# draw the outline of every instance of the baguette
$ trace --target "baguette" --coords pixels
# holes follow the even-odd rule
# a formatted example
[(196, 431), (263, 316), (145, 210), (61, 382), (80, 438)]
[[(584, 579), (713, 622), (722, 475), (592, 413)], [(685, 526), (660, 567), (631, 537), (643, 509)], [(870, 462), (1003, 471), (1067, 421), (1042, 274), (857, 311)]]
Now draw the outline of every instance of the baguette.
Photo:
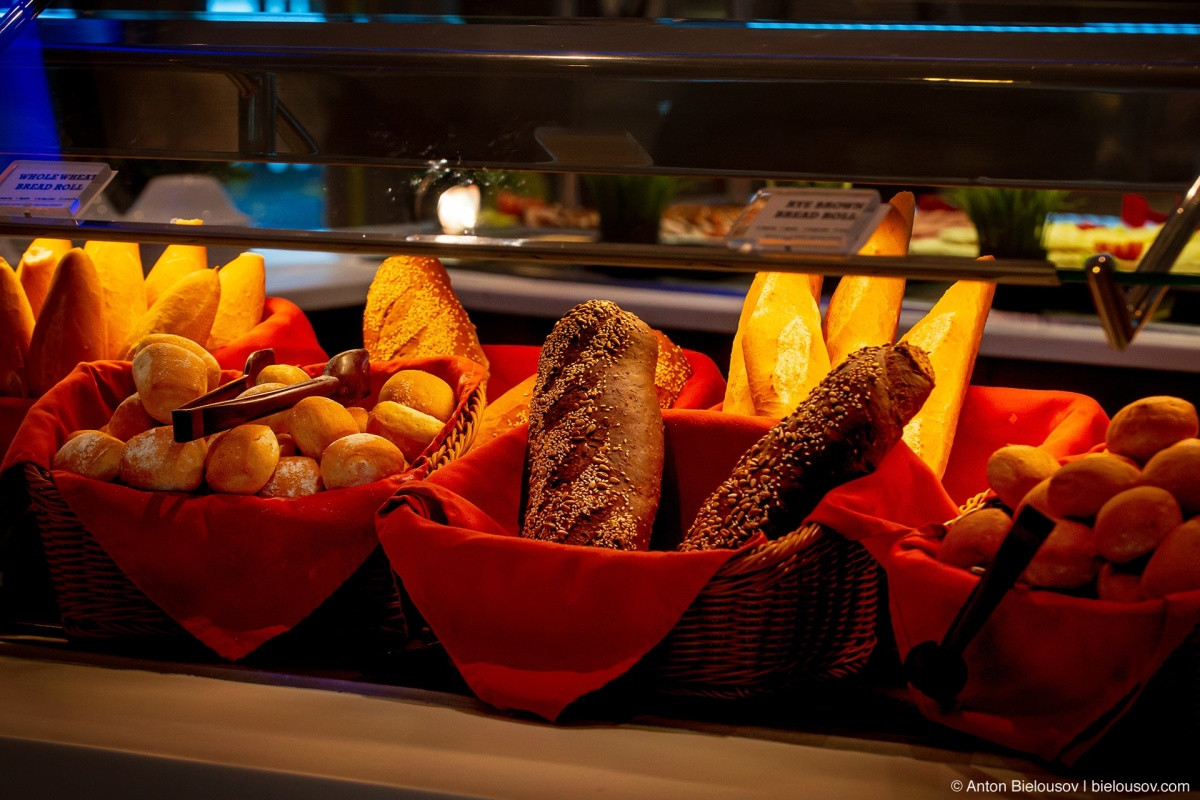
[(27, 371), (28, 353), (35, 321), (34, 315), (22, 286), (15, 272), (4, 259), (0, 257), (0, 396), (13, 397), (28, 397), (30, 393)]
[(208, 341), (219, 303), (221, 287), (217, 272), (211, 268), (190, 273), (168, 288), (144, 314), (130, 333), (122, 356), (128, 360), (140, 340), (153, 334), (167, 333), (185, 337), (202, 346)]
[[(173, 244), (167, 246), (146, 275), (145, 282), (146, 306), (152, 306), (163, 293), (182, 278), (191, 273), (208, 267), (206, 247), (197, 245)], [(198, 225), (203, 223), (200, 219), (188, 220), (174, 219), (172, 223), (183, 225)]]
[(907, 344), (889, 345), (861, 349), (828, 374), (798, 408), (772, 428), (740, 458), (730, 476), (705, 500), (678, 548), (683, 551), (739, 547), (760, 531), (769, 539), (776, 539), (796, 529), (828, 491), (850, 480), (871, 473), (900, 438), (905, 424), (925, 401), (933, 385), (933, 373), (927, 356), (918, 348)]
[(265, 301), (265, 262), (261, 254), (245, 251), (218, 270), (220, 286), (218, 306), (205, 346), (211, 351), (225, 346), (235, 339), (244, 335), (262, 320)]
[(903, 439), (940, 479), (945, 474), (962, 406), (973, 370), (995, 289), (994, 282), (958, 281), (949, 288), (926, 315), (900, 339), (926, 351), (933, 366), (936, 384), (928, 400), (905, 427)]
[(33, 330), (29, 347), (28, 378), (33, 395), (40, 396), (71, 372), (78, 363), (105, 359), (107, 335), (106, 318), (104, 314), (104, 293), (98, 272), (91, 259), (82, 248), (74, 248), (65, 254), (58, 264)]
[(531, 404), (524, 479), (528, 504), (523, 515), (521, 533), (525, 538), (626, 550), (647, 549), (660, 497), (664, 452), (664, 426), (653, 386), (658, 342), (647, 324), (610, 302), (593, 300), (576, 306), (555, 325), (542, 348)]
[[(835, 366), (861, 347), (887, 344), (895, 340), (906, 283), (904, 278), (846, 275), (841, 278), (830, 299), (823, 325), (824, 338), (828, 349), (831, 366)], [(863, 255), (902, 256), (907, 254), (913, 225), (915, 200), (912, 192), (901, 192), (890, 199), (888, 214), (859, 252)]]
[(99, 274), (104, 293), (104, 311), (107, 327), (104, 358), (119, 358), (132, 330), (147, 310), (143, 269), (137, 243), (90, 241), (85, 243), (84, 250), (92, 259)]
[(39, 314), (55, 270), (62, 257), (72, 246), (71, 240), (38, 238), (33, 240), (24, 252), (17, 266), (17, 276), (22, 285), (35, 317)]
[(745, 362), (747, 383), (756, 415), (782, 417), (791, 413), (830, 370), (829, 356), (821, 333), (821, 320), (818, 302), (812, 291), (812, 282), (809, 275), (797, 273), (765, 273), (761, 279), (758, 298), (746, 322), (741, 341), (741, 351)]
[[(746, 415), (756, 415), (754, 401), (750, 391), (743, 348), (744, 332), (754, 311), (758, 306), (763, 287), (768, 281), (769, 277), (780, 273), (761, 272), (756, 274), (743, 302), (737, 330), (734, 336), (731, 352), (723, 410), (732, 413)], [(823, 284), (823, 276), (818, 274), (810, 274), (806, 276), (811, 294), (818, 306)]]

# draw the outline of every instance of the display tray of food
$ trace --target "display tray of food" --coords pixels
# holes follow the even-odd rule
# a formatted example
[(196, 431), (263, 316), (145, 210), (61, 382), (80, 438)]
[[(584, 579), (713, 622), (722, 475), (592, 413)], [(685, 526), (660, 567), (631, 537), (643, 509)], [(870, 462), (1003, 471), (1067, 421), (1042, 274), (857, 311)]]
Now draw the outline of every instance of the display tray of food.
[[(1002, 675), (974, 669), (976, 685), (951, 704), (928, 704), (901, 661), (913, 644), (941, 640), (979, 575), (937, 555), (954, 534), (992, 516), (991, 541), (1021, 528), (983, 492), (993, 491), (1011, 511), (1030, 506), (1076, 536), (1064, 550), (1076, 556), (1100, 538), (1101, 516), (1041, 507), (998, 487), (996, 454), (1018, 452), (1054, 469), (1045, 486), (1100, 456), (1138, 473), (1109, 496), (1143, 481), (1159, 451), (1186, 473), (1196, 410), (1184, 397), (1145, 403), (1154, 413), (1167, 407), (1172, 439), (1135, 452), (1106, 440), (1116, 430), (1158, 430), (1156, 420), (1131, 425), (1082, 394), (971, 385), (972, 371), (996, 286), (979, 280), (952, 283), (904, 335), (897, 335), (904, 279), (843, 276), (822, 313), (822, 276), (760, 271), (746, 294), (727, 366), (679, 347), (635, 315), (603, 297), (580, 303), (560, 318), (541, 346), (482, 343), (439, 260), (392, 256), (380, 264), (363, 305), (363, 347), (304, 365), (264, 365), (257, 350), (235, 369), (214, 369), (201, 343), (178, 334), (144, 333), (121, 359), (83, 361), (47, 390), (28, 413), (2, 466), (26, 488), (59, 605), (59, 629), (69, 645), (164, 656), (160, 640), (196, 641), (182, 659), (314, 672), (333, 655), (340, 669), (366, 683), (435, 685), (473, 696), (491, 710), (563, 723), (654, 709), (726, 719), (796, 707), (814, 695), (894, 708), (952, 742), (958, 731), (1031, 756), (1050, 770), (1074, 770), (1110, 745), (1114, 732), (1139, 724), (1142, 691), (1194, 627), (1198, 590), (1175, 576), (1124, 604), (1140, 615), (1166, 605), (1171, 623), (1118, 703), (1090, 699), (1068, 742), (992, 737), (968, 703), (993, 691), (1010, 700), (989, 708), (1001, 729), (1019, 729), (1025, 712)], [(862, 252), (897, 256), (909, 251), (915, 202), (900, 192)], [(1013, 625), (1046, 626), (1038, 615), (1064, 595), (1028, 578), (1004, 597), (1035, 599)], [(1154, 574), (1148, 557), (1092, 550), (1094, 572)], [(1158, 548), (1192, 529), (1190, 501), (1161, 486), (1179, 505)], [(1086, 644), (1065, 633), (1050, 638), (1077, 656), (1117, 641), (1100, 625)], [(1077, 583), (1067, 601), (1109, 613), (1116, 600)], [(1110, 523), (1118, 540), (1143, 524), (1140, 484), (1135, 503)], [(931, 573), (909, 577), (910, 550)], [(984, 623), (980, 641), (1004, 638)], [(1059, 550), (1052, 533), (1043, 556)]]

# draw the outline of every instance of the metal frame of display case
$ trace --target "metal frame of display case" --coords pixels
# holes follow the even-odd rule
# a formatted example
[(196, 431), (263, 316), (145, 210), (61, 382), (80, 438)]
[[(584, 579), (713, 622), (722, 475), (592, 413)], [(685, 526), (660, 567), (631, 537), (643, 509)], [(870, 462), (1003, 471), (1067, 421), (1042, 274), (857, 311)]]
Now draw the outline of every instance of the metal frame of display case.
[[(42, 63), (19, 67), (46, 77), (59, 141), (0, 149), (6, 158), (177, 158), (216, 161), (271, 161), (386, 168), (479, 168), (555, 172), (665, 175), (935, 186), (952, 185), (1183, 192), (1200, 150), (1191, 133), (1200, 115), (1200, 25), (887, 25), (570, 19), (472, 21), (443, 17), (374, 16), (375, 25), (336, 16), (261, 22), (206, 15), (139, 13), (38, 19)], [(772, 255), (704, 247), (549, 242), (516, 238), (403, 236), (380, 231), (312, 231), (175, 227), (151, 224), (0, 218), (0, 236), (65, 235), (152, 242), (169, 241), (359, 252), (420, 252), (441, 257), (673, 269), (794, 270), (1055, 285), (1065, 278), (1050, 262), (1003, 259), (987, 265), (965, 258)], [(1124, 348), (1171, 283), (1189, 283), (1170, 274), (1170, 266), (1195, 226), (1195, 215), (1180, 208), (1138, 273), (1116, 272), (1110, 256), (1084, 270), (1111, 344)], [(39, 2), (14, 5), (30, 21)], [(1142, 284), (1127, 298), (1117, 282)]]

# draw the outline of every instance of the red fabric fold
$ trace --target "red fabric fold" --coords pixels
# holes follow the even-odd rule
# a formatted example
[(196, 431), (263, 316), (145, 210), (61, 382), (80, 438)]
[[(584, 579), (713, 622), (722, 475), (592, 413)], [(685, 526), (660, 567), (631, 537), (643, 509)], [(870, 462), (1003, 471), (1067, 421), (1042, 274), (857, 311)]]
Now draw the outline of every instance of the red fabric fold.
[[(489, 360), (488, 398), (498, 398), (509, 389), (536, 373), (541, 347), (526, 345), (483, 345), (483, 349)], [(699, 352), (683, 349), (684, 354), (692, 368), (693, 374), (685, 384), (672, 406), (677, 409), (699, 409), (712, 408), (722, 402), (725, 391), (725, 380), (720, 370), (711, 358)]]
[[(404, 586), (475, 694), (495, 707), (528, 711), (555, 720), (570, 703), (625, 673), (668, 634), (698, 593), (735, 551), (682, 552), (625, 552), (520, 539), (518, 520), (521, 475), (527, 431), (523, 426), (500, 437), (422, 481), (405, 484), (381, 511), (378, 519), (379, 540)], [(703, 499), (726, 477), (739, 456), (770, 427), (770, 420), (734, 417), (706, 411), (666, 411), (667, 463), (656, 537), (664, 525), (678, 529), (690, 523)]]
[[(307, 617), (356, 571), (378, 544), (374, 523), (376, 510), (403, 482), (422, 472), (420, 461), (407, 473), (365, 486), (301, 498), (270, 498), (141, 491), (56, 471), (51, 473), (60, 495), (118, 568), (156, 605), (224, 659), (238, 660)], [(59, 445), (70, 431), (104, 425), (114, 408), (134, 390), (129, 362), (83, 363), (31, 408), (3, 464), (5, 472), (31, 462), (47, 469)], [(459, 393), (459, 415), (483, 376), (483, 368), (462, 358), (442, 357), (373, 364), (371, 405), (388, 376), (403, 368), (422, 368), (448, 381)], [(429, 448), (435, 450), (449, 433), (449, 425)], [(322, 364), (306, 367), (311, 374), (321, 371)]]
[(265, 302), (263, 319), (251, 330), (213, 353), (222, 368), (242, 370), (247, 357), (252, 351), (274, 347), (276, 364), (306, 365), (327, 361), (329, 357), (319, 344), (314, 330), (306, 315), (295, 303), (282, 298), (268, 297)]

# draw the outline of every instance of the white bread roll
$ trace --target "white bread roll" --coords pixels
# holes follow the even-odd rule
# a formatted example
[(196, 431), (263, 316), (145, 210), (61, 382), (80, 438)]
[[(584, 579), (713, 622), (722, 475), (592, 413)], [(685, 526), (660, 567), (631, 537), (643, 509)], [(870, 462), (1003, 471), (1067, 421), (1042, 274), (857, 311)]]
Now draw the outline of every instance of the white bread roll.
[(272, 428), (262, 424), (242, 424), (222, 433), (211, 445), (206, 458), (205, 479), (210, 488), (217, 492), (248, 495), (258, 493), (269, 481), (280, 459), (280, 447)]
[(132, 437), (126, 444), (120, 466), (120, 477), (122, 482), (134, 488), (156, 491), (194, 491), (200, 487), (204, 479), (208, 440), (202, 439), (181, 443), (175, 443), (173, 427), (163, 425)]
[(320, 461), (320, 470), (322, 481), (327, 489), (347, 488), (368, 484), (402, 472), (407, 466), (406, 459), (398, 447), (383, 437), (368, 433), (354, 433), (332, 442), (326, 449)]
[(111, 482), (118, 476), (125, 445), (121, 440), (96, 430), (87, 430), (73, 433), (52, 458), (51, 469), (61, 470), (102, 481)]

